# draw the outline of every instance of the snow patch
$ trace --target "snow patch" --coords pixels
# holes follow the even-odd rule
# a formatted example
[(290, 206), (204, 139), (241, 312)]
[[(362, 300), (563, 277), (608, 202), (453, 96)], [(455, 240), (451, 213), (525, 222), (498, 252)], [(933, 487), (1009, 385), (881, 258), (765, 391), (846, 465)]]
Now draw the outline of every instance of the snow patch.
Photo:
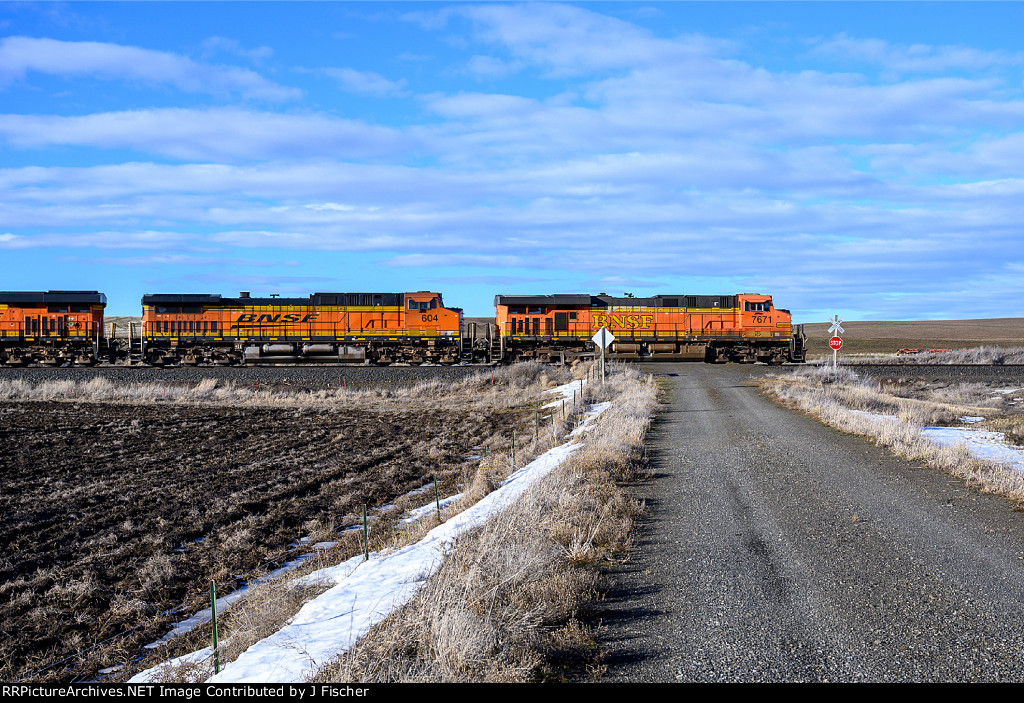
[(1024, 450), (1012, 446), (1008, 444), (1003, 433), (999, 432), (967, 428), (939, 427), (924, 427), (921, 432), (925, 437), (938, 444), (945, 446), (952, 446), (963, 443), (974, 457), (1010, 464), (1018, 471), (1024, 472)]
[[(252, 646), (211, 678), (210, 682), (302, 682), (321, 664), (347, 649), (374, 624), (411, 599), (426, 579), (438, 569), (446, 551), (460, 534), (483, 523), (491, 516), (511, 505), (535, 482), (563, 462), (583, 445), (570, 441), (551, 449), (516, 471), (499, 487), (476, 504), (433, 529), (418, 542), (394, 551), (372, 553), (366, 562), (360, 554), (336, 566), (324, 568), (298, 579), (296, 583), (325, 582), (334, 584), (329, 590), (305, 604), (281, 630)], [(593, 420), (610, 407), (610, 403), (591, 405), (573, 436), (588, 431)], [(136, 674), (129, 683), (154, 682), (163, 666)], [(206, 648), (171, 661), (201, 661), (212, 655)], [(578, 381), (548, 391), (570, 396)], [(436, 506), (430, 504), (420, 509), (426, 514)], [(450, 496), (446, 501), (456, 500), (459, 496)]]

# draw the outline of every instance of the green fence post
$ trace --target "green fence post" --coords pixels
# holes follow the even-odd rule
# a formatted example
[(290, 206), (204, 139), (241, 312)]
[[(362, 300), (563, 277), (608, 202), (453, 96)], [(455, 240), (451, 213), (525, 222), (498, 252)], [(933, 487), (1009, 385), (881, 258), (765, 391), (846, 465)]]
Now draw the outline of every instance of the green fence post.
[(212, 634), (213, 649), (215, 674), (219, 673), (220, 668), (219, 663), (218, 627), (217, 622), (216, 592), (215, 580), (211, 579), (210, 584), (211, 606)]
[(438, 487), (438, 483), (436, 473), (433, 478), (435, 498), (436, 511), (438, 520), (440, 523), (440, 509)]
[(364, 561), (367, 561), (369, 556), (368, 541), (368, 529), (367, 510), (367, 506), (365, 503), (363, 506), (363, 518), (364, 540)]

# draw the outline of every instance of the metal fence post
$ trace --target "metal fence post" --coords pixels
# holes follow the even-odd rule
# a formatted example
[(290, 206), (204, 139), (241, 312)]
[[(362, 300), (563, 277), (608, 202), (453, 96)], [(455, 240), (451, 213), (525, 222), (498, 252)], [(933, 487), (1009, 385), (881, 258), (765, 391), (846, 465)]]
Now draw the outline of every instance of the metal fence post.
[(217, 617), (216, 592), (215, 580), (211, 579), (210, 584), (211, 607), (212, 637), (215, 673), (219, 673), (220, 668), (219, 655), (218, 630)]

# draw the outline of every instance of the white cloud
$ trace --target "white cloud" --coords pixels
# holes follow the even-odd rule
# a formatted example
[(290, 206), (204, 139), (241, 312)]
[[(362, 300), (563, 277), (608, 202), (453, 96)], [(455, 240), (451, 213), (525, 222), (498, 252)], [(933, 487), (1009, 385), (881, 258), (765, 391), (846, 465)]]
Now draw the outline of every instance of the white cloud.
[(377, 73), (346, 68), (325, 68), (321, 71), (335, 80), (344, 90), (359, 94), (381, 97), (400, 97), (408, 95), (405, 79), (391, 81)]
[(964, 46), (949, 45), (937, 46), (921, 44), (894, 44), (880, 39), (851, 37), (842, 33), (831, 39), (822, 41), (812, 48), (812, 55), (832, 57), (837, 59), (858, 61), (883, 67), (886, 71), (898, 73), (942, 73), (957, 70), (977, 71), (998, 67), (1012, 67), (1024, 64), (1024, 52), (984, 51)]
[(410, 145), (409, 139), (392, 129), (320, 114), (295, 115), (252, 111), (234, 108), (186, 109), (165, 108), (102, 113), (72, 117), (37, 115), (0, 115), (0, 138), (15, 148), (44, 148), (54, 146), (71, 146), (110, 149), (128, 149), (182, 159), (217, 160), (293, 158), (329, 155), (339, 158), (364, 158), (405, 153)]
[(274, 55), (273, 48), (263, 46), (252, 49), (247, 49), (237, 40), (213, 35), (202, 42), (202, 50), (205, 57), (209, 57), (221, 52), (236, 55), (258, 63), (270, 58)]
[(301, 97), (301, 90), (272, 83), (251, 70), (228, 66), (212, 66), (198, 63), (186, 57), (173, 53), (100, 42), (70, 42), (51, 39), (16, 36), (0, 39), (0, 84), (23, 78), (32, 72), (69, 77), (93, 77), (108, 80), (121, 80), (170, 85), (186, 93), (238, 94), (246, 98), (274, 101), (294, 100)]
[(129, 249), (163, 249), (187, 246), (194, 239), (194, 235), (173, 232), (151, 231), (118, 231), (99, 231), (84, 233), (48, 233), (17, 236), (11, 240), (0, 237), (0, 249), (72, 248)]
[(198, 256), (192, 255), (167, 253), (139, 256), (117, 257), (65, 257), (69, 260), (83, 263), (135, 267), (168, 266), (199, 267), (205, 266), (256, 267), (260, 268), (277, 267), (294, 267), (300, 265), (298, 261), (277, 259), (270, 260), (251, 259), (232, 257)]
[(466, 17), (473, 25), (478, 39), (504, 48), (517, 59), (544, 68), (551, 76), (574, 76), (628, 68), (679, 59), (696, 51), (703, 52), (713, 47), (713, 43), (696, 37), (675, 41), (658, 38), (646, 30), (618, 19), (569, 5), (535, 3), (524, 5), (504, 5), (492, 4), (461, 6), (447, 9), (437, 16), (442, 20), (457, 16)]
[(485, 55), (474, 55), (467, 63), (467, 69), (469, 73), (483, 79), (496, 79), (505, 78), (519, 72), (524, 66), (523, 62), (517, 61), (508, 61)]

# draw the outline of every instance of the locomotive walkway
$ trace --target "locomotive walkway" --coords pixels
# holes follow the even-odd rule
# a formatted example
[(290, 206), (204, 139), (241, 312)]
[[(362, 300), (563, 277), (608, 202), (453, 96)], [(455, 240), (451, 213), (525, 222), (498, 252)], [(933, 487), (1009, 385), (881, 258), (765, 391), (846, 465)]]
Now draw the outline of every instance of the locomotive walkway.
[(1008, 501), (969, 490), (958, 481), (771, 403), (750, 382), (751, 366), (648, 365), (647, 369), (666, 380), (666, 403), (648, 438), (654, 477), (638, 488), (649, 509), (629, 561), (605, 575), (611, 591), (597, 615), (608, 668), (603, 681), (949, 681), (1024, 680), (1024, 513), (1011, 512)]

